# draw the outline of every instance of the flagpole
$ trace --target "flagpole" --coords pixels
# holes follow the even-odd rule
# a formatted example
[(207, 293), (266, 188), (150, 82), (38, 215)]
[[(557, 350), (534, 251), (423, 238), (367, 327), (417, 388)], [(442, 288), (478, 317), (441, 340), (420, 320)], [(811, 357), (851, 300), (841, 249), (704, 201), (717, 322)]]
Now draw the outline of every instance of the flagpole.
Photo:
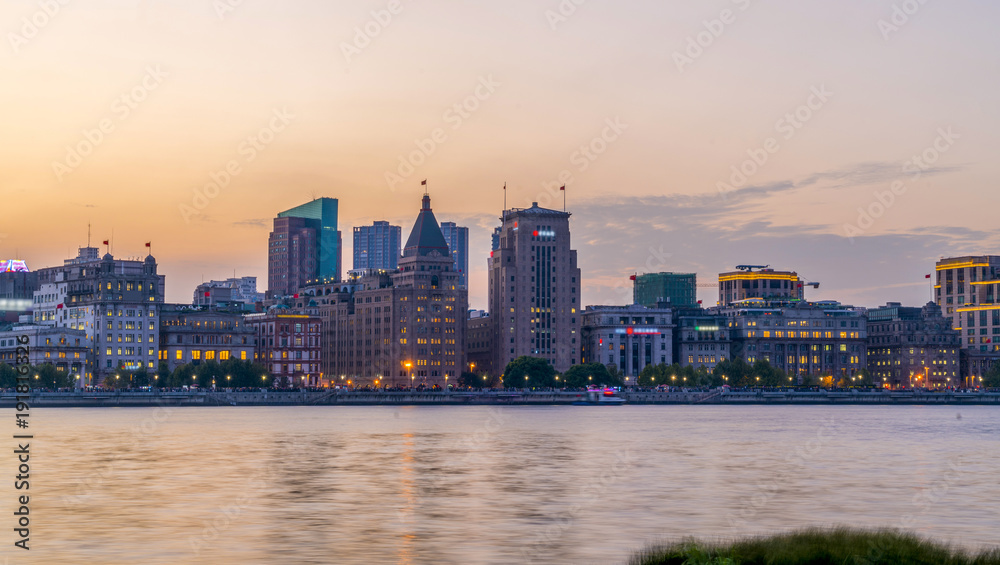
[(505, 219), (507, 208), (507, 203), (506, 186), (506, 182), (504, 182), (503, 189), (503, 195), (504, 199), (502, 215), (503, 216), (502, 220), (506, 220)]

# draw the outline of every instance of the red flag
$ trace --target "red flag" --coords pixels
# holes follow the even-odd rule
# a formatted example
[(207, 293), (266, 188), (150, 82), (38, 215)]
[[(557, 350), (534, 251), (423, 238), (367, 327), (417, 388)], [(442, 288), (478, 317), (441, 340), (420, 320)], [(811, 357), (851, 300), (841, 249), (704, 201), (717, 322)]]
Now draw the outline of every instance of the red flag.
[(299, 294), (297, 293), (295, 294), (294, 294), (293, 298), (297, 299), (299, 298)]
[(109, 245), (109, 240), (104, 240), (103, 243), (105, 245)]
[(637, 275), (631, 275), (630, 278), (631, 281), (636, 281), (637, 279)]
[(64, 304), (58, 304), (56, 308), (59, 309), (60, 309), (64, 308)]
[(205, 293), (204, 291), (204, 296), (206, 297), (210, 297), (210, 291), (206, 291)]
[(928, 274), (926, 276), (925, 274), (925, 279), (930, 279), (932, 275)]
[(146, 242), (145, 245), (145, 247), (150, 248), (151, 246), (151, 242)]
[(564, 185), (560, 187), (561, 192), (566, 190), (566, 186)]
[(426, 179), (421, 182), (422, 187), (427, 185), (427, 181)]

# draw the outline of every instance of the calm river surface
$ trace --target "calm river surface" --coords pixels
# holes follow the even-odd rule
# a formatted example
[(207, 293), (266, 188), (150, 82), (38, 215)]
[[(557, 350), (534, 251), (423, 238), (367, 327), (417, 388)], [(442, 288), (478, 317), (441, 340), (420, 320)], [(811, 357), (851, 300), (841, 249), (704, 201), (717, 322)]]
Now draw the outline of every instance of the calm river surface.
[[(896, 526), (972, 547), (1000, 543), (1000, 409), (993, 407), (902, 407), (627, 406), (621, 407), (271, 407), (140, 409), (34, 409), (31, 415), (31, 553), (13, 548), (14, 459), (9, 450), (0, 460), (7, 478), (0, 499), (3, 556), (15, 563), (324, 563), (618, 563), (646, 543), (690, 535), (713, 537), (783, 530), (808, 525)], [(4, 409), (1, 420), (14, 433), (12, 412)]]

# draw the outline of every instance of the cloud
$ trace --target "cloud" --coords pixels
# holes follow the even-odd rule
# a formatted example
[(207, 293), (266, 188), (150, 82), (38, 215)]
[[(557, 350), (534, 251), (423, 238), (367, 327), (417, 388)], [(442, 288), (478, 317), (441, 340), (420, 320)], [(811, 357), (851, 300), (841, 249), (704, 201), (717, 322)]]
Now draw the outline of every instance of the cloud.
[(232, 221), (232, 225), (237, 226), (243, 227), (258, 228), (269, 228), (271, 220), (262, 218), (259, 219), (247, 219), (239, 221), (233, 222)]

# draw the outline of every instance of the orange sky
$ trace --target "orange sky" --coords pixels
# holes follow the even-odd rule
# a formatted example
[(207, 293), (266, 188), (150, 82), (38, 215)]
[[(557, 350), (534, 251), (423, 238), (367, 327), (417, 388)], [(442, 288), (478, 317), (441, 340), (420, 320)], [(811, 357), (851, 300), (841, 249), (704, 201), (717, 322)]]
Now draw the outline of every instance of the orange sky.
[[(703, 283), (737, 263), (752, 262), (793, 269), (824, 283), (816, 297), (872, 305), (892, 299), (914, 302), (927, 299), (921, 276), (941, 254), (1000, 251), (996, 228), (998, 38), (991, 28), (1000, 8), (982, 0), (926, 4), (893, 31), (893, 1), (847, 0), (829, 5), (741, 0), (613, 3), (590, 0), (559, 16), (560, 2), (351, 2), (247, 0), (219, 15), (216, 2), (188, 0), (98, 0), (69, 3), (50, 16), (32, 1), (12, 0), (0, 5), (3, 128), (0, 182), (5, 212), (0, 229), (0, 257), (24, 257), (34, 269), (59, 263), (85, 242), (88, 221), (98, 243), (114, 231), (116, 256), (139, 255), (148, 239), (166, 276), (169, 300), (186, 302), (201, 279), (255, 274), (264, 288), (269, 218), (318, 195), (339, 198), (346, 248), (352, 226), (388, 218), (408, 230), (419, 207), (420, 180), (428, 177), (437, 217), (472, 227), (470, 304), (485, 307), (485, 257), (507, 183), (510, 206), (529, 206), (567, 170), (574, 235), (585, 275), (585, 303), (623, 302), (622, 280), (636, 270), (698, 271)], [(907, 187), (861, 236), (848, 241), (845, 229), (898, 179)], [(717, 187), (771, 138), (777, 147), (740, 188), (722, 198)], [(239, 173), (201, 207), (195, 193), (235, 159)], [(943, 149), (918, 179), (903, 169), (906, 162), (935, 145)], [(412, 171), (402, 176), (398, 163), (422, 147)], [(780, 121), (813, 102), (806, 121)], [(810, 98), (813, 87), (830, 93), (823, 102)], [(579, 148), (588, 144), (600, 151), (587, 158)], [(77, 162), (68, 146), (88, 152)], [(951, 127), (950, 142), (937, 139)], [(400, 175), (392, 187), (385, 174)]]

